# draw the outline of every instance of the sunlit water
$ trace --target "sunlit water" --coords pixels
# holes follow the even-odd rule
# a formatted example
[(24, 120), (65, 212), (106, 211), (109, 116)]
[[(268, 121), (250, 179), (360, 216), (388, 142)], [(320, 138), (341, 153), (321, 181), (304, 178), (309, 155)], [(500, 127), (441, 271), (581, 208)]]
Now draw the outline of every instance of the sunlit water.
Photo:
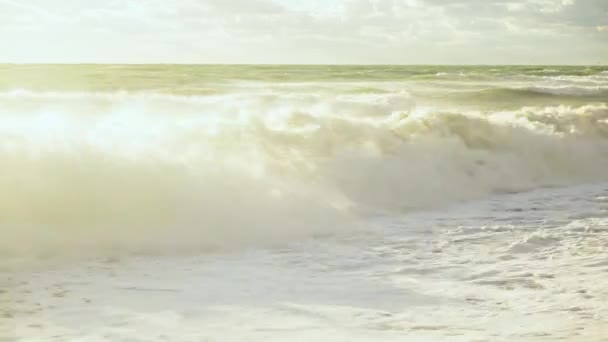
[(608, 73), (604, 67), (437, 67), (71, 66), (20, 66), (0, 65), (0, 161), (2, 165), (0, 213), (0, 340), (13, 341), (472, 341), (606, 340), (608, 330)]

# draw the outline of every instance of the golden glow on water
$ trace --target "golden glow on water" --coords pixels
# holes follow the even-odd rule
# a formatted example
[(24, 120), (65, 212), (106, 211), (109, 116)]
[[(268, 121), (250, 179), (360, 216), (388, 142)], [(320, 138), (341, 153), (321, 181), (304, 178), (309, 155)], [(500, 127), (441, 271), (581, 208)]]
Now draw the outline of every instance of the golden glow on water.
[(179, 66), (4, 66), (2, 70), (12, 81), (2, 78), (0, 97), (0, 158), (3, 174), (0, 179), (2, 250), (12, 254), (79, 251), (188, 249), (286, 239), (342, 229), (369, 212), (398, 212), (447, 204), (456, 201), (540, 187), (603, 180), (608, 163), (604, 157), (607, 144), (606, 103), (601, 101), (608, 83), (606, 70), (582, 67), (545, 70), (539, 67), (372, 67)]

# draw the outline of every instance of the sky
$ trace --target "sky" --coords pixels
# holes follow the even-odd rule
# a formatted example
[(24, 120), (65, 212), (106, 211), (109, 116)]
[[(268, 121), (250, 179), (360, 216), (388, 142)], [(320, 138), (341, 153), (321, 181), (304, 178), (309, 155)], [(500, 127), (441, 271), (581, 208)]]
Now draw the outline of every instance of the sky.
[(19, 63), (178, 63), (277, 64), (608, 64), (608, 0), (104, 0), (0, 0), (0, 62)]

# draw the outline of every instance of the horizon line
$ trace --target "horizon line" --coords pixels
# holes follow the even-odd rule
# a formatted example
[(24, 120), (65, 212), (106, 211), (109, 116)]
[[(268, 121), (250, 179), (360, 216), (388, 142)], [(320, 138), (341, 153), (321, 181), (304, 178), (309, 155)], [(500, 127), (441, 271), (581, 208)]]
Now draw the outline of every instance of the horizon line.
[(152, 62), (151, 63), (145, 62), (141, 63), (137, 62), (50, 62), (6, 62), (0, 61), (0, 65), (37, 65), (41, 66), (64, 65), (94, 65), (98, 66), (109, 65), (125, 65), (142, 66), (146, 65), (187, 66), (545, 66), (568, 67), (608, 67), (608, 63), (588, 64), (525, 64), (521, 63), (507, 64), (479, 63), (463, 64), (413, 63), (394, 64), (384, 63), (336, 63), (338, 64), (324, 63), (194, 63)]

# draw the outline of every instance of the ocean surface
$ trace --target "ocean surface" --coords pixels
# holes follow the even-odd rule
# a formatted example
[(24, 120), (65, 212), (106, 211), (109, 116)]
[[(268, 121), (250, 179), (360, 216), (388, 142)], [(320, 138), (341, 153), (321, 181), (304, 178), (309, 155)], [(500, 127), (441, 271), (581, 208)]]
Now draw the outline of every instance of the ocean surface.
[(608, 66), (298, 66), (150, 65), (7, 65), (0, 65), (0, 341), (457, 341), (608, 341)]

